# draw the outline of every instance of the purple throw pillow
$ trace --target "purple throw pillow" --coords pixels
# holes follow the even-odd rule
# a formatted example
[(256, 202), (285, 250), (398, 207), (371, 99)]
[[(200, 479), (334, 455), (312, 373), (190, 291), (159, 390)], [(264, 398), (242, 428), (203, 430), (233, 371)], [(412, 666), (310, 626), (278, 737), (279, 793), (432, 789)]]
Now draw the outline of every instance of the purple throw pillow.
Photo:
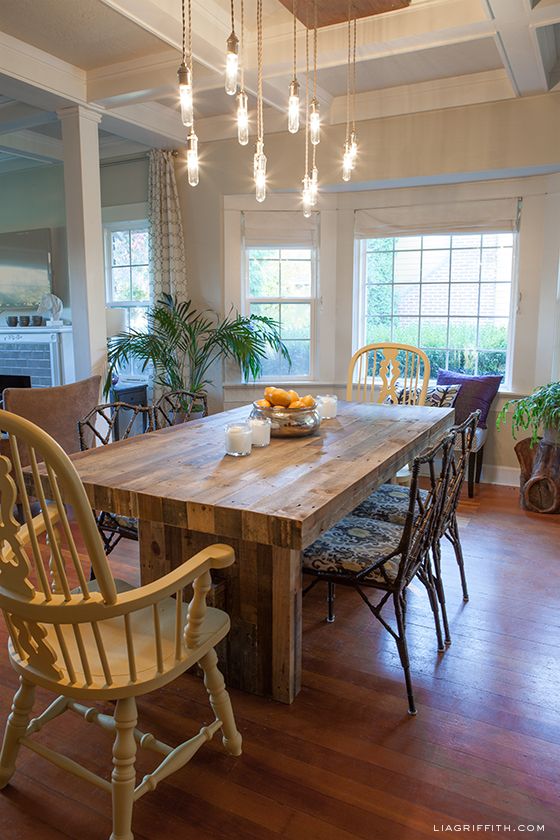
[(481, 413), (478, 425), (482, 428), (487, 428), (486, 422), (490, 407), (496, 395), (502, 380), (500, 375), (473, 376), (454, 371), (440, 369), (438, 372), (437, 385), (461, 384), (461, 387), (454, 406), (455, 410), (455, 423), (462, 423), (473, 410), (480, 409)]

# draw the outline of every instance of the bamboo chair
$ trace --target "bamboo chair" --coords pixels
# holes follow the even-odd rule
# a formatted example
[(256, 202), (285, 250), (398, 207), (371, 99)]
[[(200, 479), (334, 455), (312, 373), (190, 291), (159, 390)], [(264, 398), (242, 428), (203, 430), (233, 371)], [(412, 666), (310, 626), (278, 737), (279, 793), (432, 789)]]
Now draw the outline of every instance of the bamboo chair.
[[(361, 348), (354, 353), (348, 367), (346, 397), (347, 401), (382, 403), (388, 400), (397, 403), (399, 399), (397, 389), (404, 389), (401, 403), (409, 405), (424, 405), (426, 397), (430, 374), (430, 362), (425, 352), (415, 346), (387, 342), (370, 344)], [(375, 391), (376, 379), (379, 384), (379, 390)]]
[[(451, 643), (441, 568), (441, 540), (446, 537), (452, 545), (459, 570), (464, 601), (468, 601), (469, 597), (461, 542), (456, 513), (465, 474), (475, 438), (480, 411), (476, 410), (462, 423), (455, 426), (451, 430), (456, 441), (450, 456), (448, 485), (439, 522), (439, 527), (434, 536), (432, 551), (434, 566), (433, 577), (441, 609), (446, 645)], [(352, 511), (352, 515), (364, 517), (403, 526), (406, 520), (409, 503), (409, 491), (405, 488), (385, 483), (356, 508)], [(417, 501), (418, 511), (422, 510), (427, 494), (425, 490), (417, 489)]]
[[(131, 405), (124, 402), (115, 402), (95, 406), (91, 411), (78, 421), (78, 431), (81, 451), (85, 451), (94, 446), (111, 444), (115, 438), (115, 429), (119, 429), (119, 440), (125, 440), (136, 432), (138, 420), (142, 421), (142, 432), (152, 432), (156, 425), (152, 406)], [(111, 553), (122, 538), (138, 541), (138, 524), (135, 518), (107, 511), (100, 511), (95, 514), (98, 529), (102, 538), (106, 556)]]
[[(234, 561), (233, 549), (224, 545), (211, 545), (156, 582), (120, 593), (110, 570), (84, 488), (70, 460), (54, 440), (31, 422), (0, 410), (0, 427), (9, 433), (11, 458), (0, 456), (0, 604), (9, 633), (9, 658), (21, 681), (6, 726), (0, 757), (0, 788), (8, 784), (14, 772), (19, 750), (22, 746), (112, 795), (112, 840), (133, 840), (131, 825), (134, 802), (191, 759), (200, 747), (221, 729), (224, 747), (232, 756), (241, 754), (241, 741), (214, 648), (227, 635), (230, 625), (228, 614), (205, 605), (211, 585), (210, 569), (229, 567)], [(175, 749), (137, 729), (136, 697), (167, 684), (196, 663), (201, 666), (215, 720)], [(68, 709), (114, 735), (112, 776), (110, 782), (31, 736)], [(88, 587), (64, 505), (70, 505), (96, 577), (95, 585)], [(156, 769), (136, 784), (134, 764), (138, 745), (165, 756)], [(57, 693), (57, 698), (39, 716), (30, 720), (37, 685)], [(26, 524), (20, 526), (11, 515), (17, 492), (22, 498)], [(116, 701), (114, 716), (101, 713), (92, 705), (94, 701)], [(40, 503), (41, 513), (32, 518), (26, 477)], [(23, 446), (29, 455), (31, 475), (23, 476), (20, 452)], [(191, 583), (194, 593), (190, 605), (183, 602), (183, 591)], [(45, 559), (40, 534), (47, 534), (50, 558)], [(77, 589), (71, 589), (73, 578), (79, 583)]]
[[(325, 533), (303, 552), (303, 573), (314, 578), (304, 590), (304, 594), (322, 579), (328, 583), (328, 621), (334, 621), (333, 607), (334, 585), (341, 584), (354, 588), (376, 618), (395, 640), (404, 674), (410, 715), (416, 714), (410, 671), (410, 664), (406, 636), (406, 592), (408, 586), (417, 576), (427, 589), (436, 628), (438, 650), (444, 651), (437, 602), (437, 597), (430, 560), (430, 549), (438, 532), (450, 474), (450, 455), (454, 442), (454, 435), (450, 434), (429, 450), (414, 459), (407, 511), (404, 526), (400, 526), (352, 515), (346, 517)], [(423, 465), (429, 465), (430, 487), (423, 499), (421, 509), (417, 509), (418, 472)], [(389, 599), (393, 600), (397, 630), (393, 628), (381, 613)], [(366, 594), (369, 589), (381, 593), (376, 603)]]
[(192, 419), (199, 419), (208, 415), (207, 395), (202, 393), (195, 393), (184, 390), (180, 390), (163, 394), (154, 405), (154, 414), (156, 429), (164, 428), (176, 425)]

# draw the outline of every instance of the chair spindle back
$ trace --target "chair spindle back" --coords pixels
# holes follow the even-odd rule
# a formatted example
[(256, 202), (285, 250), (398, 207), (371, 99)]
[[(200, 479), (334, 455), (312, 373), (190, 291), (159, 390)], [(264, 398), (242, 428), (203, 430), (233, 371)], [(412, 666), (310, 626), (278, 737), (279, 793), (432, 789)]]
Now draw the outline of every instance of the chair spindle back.
[[(423, 350), (410, 345), (404, 345), (392, 343), (373, 343), (360, 348), (353, 356), (348, 366), (346, 400), (351, 401), (376, 403), (383, 403), (388, 397), (393, 403), (398, 401), (397, 389), (404, 388), (402, 402), (409, 405), (423, 405), (426, 397), (430, 373), (430, 362)], [(379, 383), (379, 391), (375, 392), (376, 378)]]

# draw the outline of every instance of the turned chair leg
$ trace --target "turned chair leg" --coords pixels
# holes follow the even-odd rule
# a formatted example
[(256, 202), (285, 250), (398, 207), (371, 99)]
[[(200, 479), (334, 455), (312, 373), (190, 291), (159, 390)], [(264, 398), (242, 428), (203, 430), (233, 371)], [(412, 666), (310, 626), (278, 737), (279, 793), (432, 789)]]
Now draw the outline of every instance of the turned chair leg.
[(35, 698), (35, 686), (20, 676), (20, 686), (14, 697), (10, 714), (6, 726), (0, 757), (0, 788), (6, 787), (15, 770), (15, 766), (20, 746), (20, 742), (26, 732)]
[(417, 715), (413, 693), (410, 671), (410, 666), (405, 631), (405, 625), (401, 593), (395, 592), (393, 598), (398, 631), (396, 642), (401, 663), (404, 673), (409, 707), (408, 711), (410, 715)]
[(226, 750), (230, 755), (237, 756), (241, 755), (242, 749), (242, 737), (237, 729), (229, 695), (225, 687), (225, 682), (223, 676), (217, 666), (218, 658), (213, 647), (199, 662), (204, 674), (204, 683), (209, 696), (209, 701), (217, 719), (221, 721), (223, 734), (222, 741)]
[(113, 828), (110, 840), (133, 840), (132, 825), (132, 818), (136, 777), (135, 770), (135, 762), (137, 747), (134, 732), (137, 722), (137, 711), (135, 697), (128, 697), (117, 701), (114, 716), (116, 731), (113, 750), (112, 793), (113, 817)]

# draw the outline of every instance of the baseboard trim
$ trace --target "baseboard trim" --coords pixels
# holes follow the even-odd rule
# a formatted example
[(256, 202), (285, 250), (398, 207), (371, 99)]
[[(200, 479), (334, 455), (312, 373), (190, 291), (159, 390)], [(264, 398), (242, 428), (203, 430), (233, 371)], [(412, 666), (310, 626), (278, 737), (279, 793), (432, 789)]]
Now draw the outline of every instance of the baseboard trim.
[(518, 467), (511, 467), (495, 465), (487, 465), (483, 464), (481, 479), (482, 483), (519, 487), (519, 480), (520, 472)]

